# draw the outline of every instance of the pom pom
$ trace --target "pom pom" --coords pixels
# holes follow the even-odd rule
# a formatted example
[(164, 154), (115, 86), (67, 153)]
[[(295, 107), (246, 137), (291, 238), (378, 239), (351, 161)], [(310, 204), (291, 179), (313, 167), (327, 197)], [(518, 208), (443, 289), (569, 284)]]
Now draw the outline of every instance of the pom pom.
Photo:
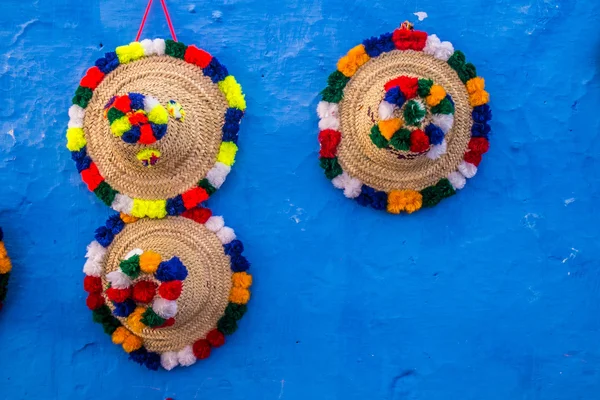
[(85, 276), (84, 279), (84, 290), (89, 293), (101, 293), (103, 288), (102, 285), (102, 281), (100, 277), (94, 276)]
[(332, 103), (324, 101), (320, 101), (318, 104), (317, 109), (317, 113), (319, 117), (319, 119), (324, 119), (330, 117), (335, 117), (335, 118), (339, 117), (339, 113), (338, 104), (336, 103)]
[(165, 41), (165, 54), (176, 58), (183, 59), (187, 49), (187, 47), (184, 43), (174, 41), (169, 39)]
[(177, 301), (168, 300), (161, 298), (157, 298), (153, 301), (152, 308), (156, 314), (165, 319), (170, 318), (175, 316), (177, 312)]
[(394, 105), (398, 107), (398, 108), (402, 107), (402, 106), (406, 100), (406, 99), (403, 93), (401, 92), (399, 87), (393, 87), (388, 90), (387, 90), (385, 95), (384, 97), (384, 101)]
[(411, 139), (411, 132), (407, 129), (401, 129), (395, 133), (390, 142), (390, 145), (396, 149), (402, 151), (406, 151), (410, 149)]
[(250, 266), (250, 264), (246, 258), (243, 255), (239, 254), (231, 254), (230, 257), (231, 264), (231, 268), (233, 272), (242, 272), (248, 270)]
[(98, 309), (100, 307), (105, 304), (104, 297), (99, 293), (90, 293), (87, 298), (86, 301), (86, 305), (89, 309), (94, 310)]
[(188, 271), (184, 265), (178, 257), (172, 257), (170, 260), (161, 262), (155, 274), (155, 278), (162, 282), (174, 280), (178, 280), (183, 281), (187, 277)]
[(166, 202), (166, 210), (168, 215), (173, 215), (171, 216), (182, 214), (186, 209), (183, 203), (183, 199), (181, 195), (177, 195), (176, 197), (168, 199)]
[(223, 217), (219, 216), (211, 216), (206, 222), (205, 224), (206, 228), (213, 232), (216, 232), (220, 230), (224, 226), (224, 222)]
[(438, 145), (431, 146), (430, 150), (427, 153), (427, 157), (430, 159), (434, 160), (440, 157), (447, 152), (447, 142), (444, 140)]
[(91, 276), (99, 277), (102, 273), (103, 268), (102, 265), (102, 261), (96, 261), (92, 259), (89, 259), (85, 262), (84, 266), (83, 271), (86, 275)]
[(232, 275), (232, 283), (234, 287), (237, 287), (246, 289), (250, 287), (252, 283), (252, 276), (246, 272), (237, 272)]
[(153, 282), (148, 280), (142, 280), (135, 283), (133, 287), (132, 294), (132, 298), (135, 302), (142, 303), (148, 303), (152, 301), (156, 294), (157, 285)]
[(106, 254), (106, 248), (102, 246), (98, 241), (92, 241), (87, 247), (87, 251), (85, 257), (89, 260), (101, 263), (104, 259)]
[(405, 211), (410, 214), (411, 213), (418, 210), (422, 207), (422, 196), (419, 192), (412, 190), (393, 190), (389, 192), (388, 198), (387, 211), (394, 214), (398, 214), (402, 211)]
[(394, 43), (396, 48), (400, 50), (414, 50), (419, 51), (423, 50), (426, 44), (427, 36), (425, 32), (407, 29), (405, 28), (399, 28), (394, 31), (392, 36), (392, 40)]
[(122, 260), (119, 264), (121, 271), (129, 277), (133, 279), (137, 278), (140, 272), (139, 259), (140, 256), (134, 255), (129, 258)]
[(477, 166), (474, 165), (463, 161), (458, 167), (459, 172), (466, 178), (472, 178), (477, 172)]
[(92, 162), (88, 169), (82, 171), (81, 176), (82, 180), (86, 183), (87, 186), (90, 191), (94, 191), (98, 186), (104, 179), (100, 174), (94, 162)]
[(328, 179), (332, 179), (339, 175), (343, 172), (341, 167), (338, 162), (337, 157), (332, 158), (319, 158), (320, 167), (325, 170), (325, 175)]
[(340, 126), (340, 122), (338, 118), (334, 117), (328, 117), (321, 119), (318, 124), (318, 126), (320, 130), (327, 130), (329, 129), (334, 130), (338, 130)]
[(153, 352), (149, 352), (148, 351), (146, 360), (144, 365), (149, 369), (154, 371), (158, 370), (158, 369), (160, 365), (160, 355), (157, 353)]
[(464, 176), (459, 172), (457, 171), (453, 171), (455, 172), (451, 172), (448, 176), (448, 179), (452, 185), (455, 190), (457, 190), (461, 189), (465, 186), (466, 182), (466, 180)]
[(207, 208), (198, 207), (186, 211), (181, 215), (186, 218), (191, 219), (201, 224), (204, 224), (211, 218), (212, 214), (211, 210)]
[(216, 57), (213, 57), (209, 63), (207, 67), (203, 68), (203, 73), (211, 79), (214, 84), (224, 79), (228, 74), (227, 69), (220, 63)]
[(222, 244), (226, 244), (230, 242), (236, 238), (236, 237), (235, 233), (233, 229), (228, 227), (224, 227), (220, 229), (220, 230), (216, 232), (216, 236), (218, 237)]
[(490, 126), (486, 123), (474, 123), (471, 129), (471, 133), (472, 137), (480, 137), (487, 138), (491, 130)]
[(111, 244), (113, 239), (114, 239), (114, 235), (111, 231), (111, 230), (104, 226), (97, 228), (95, 232), (95, 237), (96, 241), (104, 247), (106, 248), (107, 247)]
[(196, 358), (194, 354), (192, 346), (187, 346), (180, 350), (177, 354), (177, 356), (179, 364), (183, 366), (189, 366), (193, 365), (196, 361)]
[(443, 141), (444, 137), (444, 133), (441, 128), (433, 124), (428, 124), (425, 129), (425, 132), (429, 139), (429, 142), (433, 145), (437, 145), (441, 143)]
[(411, 77), (405, 76), (400, 76), (400, 77), (393, 79), (389, 81), (384, 85), (384, 89), (387, 91), (394, 87), (398, 87), (406, 99), (411, 99), (416, 97), (419, 88), (418, 83), (418, 78)]
[(165, 370), (169, 371), (176, 367), (179, 363), (178, 358), (178, 354), (175, 352), (166, 352), (161, 354), (161, 365)]
[(355, 74), (359, 67), (366, 63), (370, 58), (366, 52), (364, 45), (360, 44), (361, 45), (356, 46), (349, 51), (346, 56), (342, 57), (337, 64), (337, 68), (341, 73), (347, 77), (350, 77)]
[(166, 322), (164, 318), (159, 315), (153, 308), (154, 307), (150, 307), (145, 310), (146, 311), (142, 314), (141, 323), (150, 327), (155, 328), (162, 326)]
[(346, 183), (346, 185), (344, 189), (344, 196), (348, 198), (355, 198), (359, 196), (361, 194), (362, 182), (356, 178), (348, 177), (349, 178)]
[(147, 361), (148, 357), (148, 353), (146, 349), (142, 347), (141, 348), (130, 353), (129, 354), (129, 359), (141, 365), (144, 365)]
[(229, 107), (241, 109), (242, 111), (246, 109), (245, 95), (242, 93), (242, 89), (241, 87), (233, 75), (229, 75), (219, 82), (218, 81), (218, 86), (221, 91), (225, 96), (228, 103)]
[(250, 297), (250, 291), (247, 289), (239, 287), (232, 287), (230, 292), (229, 301), (238, 304), (245, 304), (249, 301)]
[(125, 339), (122, 345), (124, 350), (128, 353), (130, 353), (141, 348), (143, 344), (143, 342), (141, 338), (137, 336), (132, 334), (125, 338)]
[(218, 189), (224, 182), (227, 176), (231, 170), (231, 167), (227, 165), (220, 162), (216, 162), (212, 169), (209, 170), (206, 176), (211, 185)]
[(109, 287), (106, 291), (105, 293), (108, 298), (112, 301), (117, 303), (121, 303), (130, 298), (131, 296), (131, 289), (130, 287), (122, 289), (118, 289), (114, 287)]
[(385, 139), (389, 141), (392, 137), (402, 126), (402, 121), (398, 118), (391, 118), (393, 119), (383, 120), (379, 121), (378, 125), (380, 133)]
[(419, 100), (410, 100), (406, 105), (403, 111), (404, 120), (407, 125), (416, 126), (420, 125), (421, 121), (422, 121), (426, 114), (426, 109), (423, 103)]
[(128, 336), (132, 335), (132, 333), (122, 326), (120, 326), (115, 330), (111, 336), (111, 338), (113, 343), (118, 345), (123, 344), (123, 343)]
[(437, 35), (433, 34), (428, 36), (426, 41), (426, 45), (423, 51), (427, 54), (434, 56), (434, 57), (443, 61), (447, 61), (454, 52), (454, 49), (451, 43), (447, 41), (441, 42)]
[(450, 114), (437, 114), (432, 116), (432, 123), (436, 126), (440, 128), (444, 133), (445, 134), (447, 134), (450, 129), (452, 128), (454, 120), (454, 116)]
[(167, 281), (169, 282), (164, 282), (159, 286), (158, 291), (159, 295), (163, 298), (167, 300), (176, 300), (180, 295), (182, 291), (182, 281)]
[(161, 261), (161, 257), (159, 254), (152, 251), (146, 251), (139, 255), (138, 261), (141, 271), (147, 274), (153, 274), (158, 268)]
[(209, 342), (210, 346), (216, 348), (221, 346), (225, 343), (225, 339), (224, 334), (217, 330), (218, 329), (214, 329), (208, 333), (205, 339)]
[(132, 283), (129, 277), (119, 270), (110, 272), (106, 275), (106, 279), (110, 282), (112, 288), (117, 289), (125, 289), (131, 286)]
[(482, 154), (486, 153), (489, 149), (489, 143), (487, 139), (482, 137), (473, 137), (475, 138), (471, 138), (468, 145), (468, 149), (473, 152), (477, 153)]
[(229, 166), (232, 166), (235, 162), (235, 158), (238, 148), (236, 144), (232, 142), (222, 142), (220, 146), (219, 151), (217, 158), (217, 161)]
[[(247, 305), (243, 304), (241, 304), (229, 303), (226, 308), (225, 311), (225, 316), (228, 318), (232, 319), (234, 321), (240, 320), (243, 316), (247, 310)], [(220, 329), (221, 332), (226, 333), (221, 330)]]
[(146, 310), (144, 307), (136, 307), (134, 311), (127, 317), (127, 323), (130, 329), (134, 332), (140, 334), (146, 326), (142, 321), (142, 317)]
[(396, 106), (384, 100), (380, 104), (378, 110), (379, 119), (382, 120), (388, 120), (392, 118), (393, 118), (393, 114), (396, 108)]
[(121, 232), (125, 225), (125, 223), (121, 220), (119, 215), (115, 214), (108, 219), (106, 223), (106, 227), (115, 235), (116, 235)]
[(338, 103), (343, 97), (343, 90), (350, 78), (347, 77), (339, 71), (337, 70), (330, 74), (327, 80), (328, 85), (321, 93), (323, 101)]
[(211, 349), (210, 344), (208, 340), (202, 339), (200, 339), (193, 344), (193, 352), (196, 358), (199, 359), (205, 359), (209, 357), (210, 355)]
[(472, 115), (474, 122), (479, 123), (485, 123), (491, 120), (492, 116), (491, 109), (488, 104), (482, 104), (484, 105), (477, 106), (473, 108)]
[(183, 193), (182, 196), (184, 206), (186, 209), (190, 209), (207, 200), (209, 196), (203, 188), (195, 187)]
[(430, 93), (426, 98), (426, 103), (431, 107), (437, 106), (446, 96), (446, 93), (443, 87), (438, 85), (432, 85), (430, 89)]
[[(233, 333), (237, 330), (237, 324), (236, 320), (226, 314), (225, 316), (221, 317), (217, 323), (217, 329), (221, 332), (226, 335), (229, 335)], [(229, 303), (232, 304), (234, 303)]]
[(225, 254), (229, 255), (236, 254), (240, 254), (244, 251), (244, 247), (242, 242), (241, 241), (236, 239), (229, 243), (224, 246), (224, 248)]
[(122, 213), (129, 214), (131, 213), (133, 206), (133, 199), (125, 195), (121, 194), (116, 194), (116, 195), (111, 205), (113, 209)]
[(337, 147), (341, 140), (341, 133), (335, 130), (327, 129), (320, 131), (318, 138), (320, 145), (320, 157), (331, 158), (335, 157), (337, 151)]
[(428, 150), (430, 145), (428, 136), (421, 130), (417, 129), (411, 132), (411, 142), (410, 151), (418, 153)]
[(113, 304), (115, 308), (114, 309), (113, 314), (118, 317), (127, 317), (135, 310), (136, 306), (135, 302), (131, 299), (126, 299), (122, 302), (114, 302)]
[(189, 63), (199, 66), (201, 68), (206, 68), (209, 64), (213, 57), (207, 52), (194, 46), (195, 45), (191, 45), (187, 47), (184, 57), (184, 60)]
[(155, 54), (160, 56), (165, 55), (166, 45), (165, 40), (163, 39), (154, 39), (153, 42), (154, 50)]
[(468, 151), (464, 156), (464, 161), (468, 163), (470, 163), (478, 167), (482, 159), (481, 153), (477, 153), (472, 151)]
[(377, 57), (383, 53), (391, 51), (395, 49), (394, 43), (392, 40), (392, 33), (385, 33), (377, 37), (372, 37), (363, 41), (363, 45), (367, 54), (372, 58)]

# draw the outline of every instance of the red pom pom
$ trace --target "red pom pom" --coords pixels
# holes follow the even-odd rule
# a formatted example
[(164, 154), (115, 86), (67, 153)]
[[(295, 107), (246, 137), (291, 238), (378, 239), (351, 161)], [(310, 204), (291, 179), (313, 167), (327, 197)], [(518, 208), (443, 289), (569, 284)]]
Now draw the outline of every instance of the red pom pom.
[(207, 334), (207, 341), (209, 342), (212, 347), (218, 347), (222, 346), (225, 342), (225, 336), (221, 332), (216, 329), (214, 329)]
[(318, 140), (321, 145), (320, 152), (320, 157), (325, 158), (333, 158), (336, 156), (337, 148), (341, 140), (341, 133), (337, 131), (330, 129), (325, 129), (319, 133)]
[(174, 325), (175, 321), (176, 320), (172, 317), (170, 318), (169, 318), (161, 325), (156, 328), (161, 328), (168, 327)]
[(128, 119), (130, 124), (133, 125), (137, 125), (146, 124), (148, 123), (148, 119), (146, 115), (144, 113), (140, 112), (134, 112), (129, 115)]
[(94, 191), (98, 186), (104, 179), (100, 174), (96, 165), (92, 162), (89, 167), (81, 172), (81, 176), (83, 181), (85, 182), (87, 186), (90, 191)]
[(94, 66), (94, 67), (88, 69), (85, 76), (80, 80), (80, 86), (88, 88), (94, 91), (104, 78), (104, 74), (98, 67)]
[(106, 296), (112, 301), (120, 303), (125, 301), (126, 300), (131, 297), (131, 288), (124, 289), (120, 289), (112, 288), (113, 287), (106, 289)]
[(417, 51), (422, 51), (426, 45), (427, 35), (427, 33), (422, 31), (412, 31), (412, 35), (410, 48)]
[(208, 341), (204, 339), (200, 339), (193, 344), (193, 352), (197, 359), (204, 359), (209, 357), (211, 349), (210, 345)]
[(489, 149), (489, 144), (488, 140), (482, 137), (474, 137), (476, 138), (471, 138), (468, 147), (471, 151), (479, 154), (483, 154), (487, 152)]
[(114, 101), (112, 105), (112, 107), (113, 107), (124, 113), (127, 113), (131, 111), (131, 103), (129, 98), (126, 94), (122, 96), (118, 96)]
[(167, 300), (176, 300), (180, 295), (182, 291), (182, 281), (167, 281), (169, 282), (164, 282), (160, 284), (158, 291), (159, 295), (163, 298)]
[(102, 281), (100, 277), (88, 276), (87, 275), (84, 279), (84, 290), (90, 293), (101, 293), (102, 291)]
[(397, 49), (402, 50), (406, 50), (410, 49), (411, 43), (410, 43), (412, 35), (411, 36), (412, 31), (403, 28), (399, 28), (394, 31), (392, 36), (392, 40), (394, 43)]
[(418, 129), (411, 132), (410, 140), (411, 142), (410, 151), (418, 153), (426, 151), (430, 145), (428, 136), (421, 130)]
[(417, 96), (418, 86), (418, 78), (411, 77), (405, 76), (401, 76), (388, 82), (384, 86), (385, 90), (387, 91), (392, 88), (398, 86), (400, 90), (404, 95), (406, 99), (414, 98)]
[(90, 293), (87, 298), (86, 300), (86, 304), (87, 306), (90, 310), (94, 310), (104, 305), (104, 297), (99, 293)]
[(185, 211), (182, 214), (183, 217), (194, 220), (196, 222), (203, 224), (212, 216), (212, 212), (209, 208), (197, 207)]
[(141, 280), (136, 283), (133, 287), (132, 294), (132, 299), (137, 302), (142, 303), (148, 303), (152, 301), (156, 294), (157, 284), (151, 281), (147, 280)]
[(183, 193), (182, 197), (185, 209), (190, 209), (195, 207), (202, 202), (207, 200), (209, 197), (207, 192), (203, 188), (199, 187), (195, 187)]
[(184, 60), (189, 63), (195, 64), (201, 68), (207, 67), (212, 59), (212, 56), (207, 52), (194, 46), (195, 45), (191, 45), (187, 47), (186, 52), (184, 56)]
[(482, 155), (473, 151), (468, 151), (470, 152), (465, 153), (464, 160), (465, 161), (469, 163), (473, 164), (478, 167), (482, 159)]
[(156, 140), (156, 139), (153, 132), (152, 127), (150, 124), (145, 124), (140, 126), (140, 130), (141, 134), (139, 139), (139, 143), (147, 145), (152, 144), (157, 141)]

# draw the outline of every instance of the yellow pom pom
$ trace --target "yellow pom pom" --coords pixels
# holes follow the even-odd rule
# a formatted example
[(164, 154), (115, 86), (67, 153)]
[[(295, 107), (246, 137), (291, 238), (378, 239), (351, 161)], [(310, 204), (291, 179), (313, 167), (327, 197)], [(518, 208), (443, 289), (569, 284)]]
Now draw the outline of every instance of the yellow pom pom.
[(226, 98), (228, 103), (229, 107), (237, 108), (243, 111), (246, 109), (245, 97), (240, 86), (233, 75), (228, 75), (227, 77), (218, 83), (219, 88)]
[(131, 129), (131, 125), (127, 116), (123, 116), (111, 122), (110, 129), (114, 136), (119, 137), (123, 135), (126, 132)]
[(112, 342), (115, 344), (122, 344), (128, 336), (132, 335), (131, 332), (124, 327), (123, 326), (119, 326), (113, 333), (111, 339), (112, 337)]
[(123, 222), (127, 224), (131, 223), (136, 222), (139, 218), (125, 214), (126, 213), (121, 212), (120, 214), (120, 218)]
[(143, 340), (139, 337), (135, 335), (132, 334), (126, 338), (122, 345), (124, 350), (128, 353), (129, 353), (138, 349), (142, 347), (143, 343)]
[(153, 200), (133, 199), (133, 205), (131, 215), (135, 217), (141, 218), (145, 217), (154, 218), (162, 218), (167, 215), (166, 208), (166, 200)]
[(480, 91), (476, 91), (469, 95), (469, 100), (472, 107), (480, 106), (489, 102), (489, 93), (484, 90), (478, 90)]
[(418, 210), (422, 207), (422, 196), (419, 192), (412, 190), (393, 190), (388, 194), (388, 198), (387, 211), (391, 213), (398, 214), (402, 211), (405, 211), (410, 214), (411, 213)]
[(237, 272), (232, 274), (232, 283), (234, 287), (236, 287), (246, 289), (250, 287), (252, 283), (252, 276), (246, 272)]
[(485, 86), (485, 82), (483, 78), (481, 77), (476, 77), (467, 81), (466, 85), (467, 91), (470, 94), (475, 93), (475, 92), (484, 90)]
[(142, 58), (144, 55), (144, 50), (142, 45), (138, 42), (133, 42), (128, 45), (121, 46), (117, 47), (115, 51), (119, 60), (119, 64), (124, 64)]
[(393, 119), (379, 121), (378, 126), (381, 133), (387, 140), (390, 140), (394, 134), (402, 127), (403, 123), (402, 119), (396, 118), (391, 118)]
[(430, 89), (430, 93), (426, 98), (427, 105), (431, 107), (437, 106), (446, 96), (446, 93), (443, 87), (439, 85), (432, 85)]
[(367, 62), (370, 58), (365, 50), (364, 45), (360, 44), (361, 45), (356, 46), (349, 51), (346, 56), (342, 57), (338, 62), (337, 66), (339, 71), (347, 77), (350, 77), (354, 75), (360, 66)]
[(69, 151), (78, 151), (86, 145), (86, 141), (84, 132), (82, 128), (68, 128), (66, 133), (67, 143), (67, 147)]
[(245, 304), (249, 301), (250, 297), (250, 292), (248, 289), (244, 288), (236, 287), (235, 286), (231, 288), (230, 296), (229, 297), (229, 301), (238, 304)]
[(147, 115), (149, 121), (158, 124), (167, 124), (168, 122), (168, 114), (167, 110), (161, 105), (159, 104), (155, 106), (151, 109), (151, 110)]
[(220, 146), (219, 153), (217, 159), (217, 161), (229, 166), (233, 165), (235, 161), (235, 156), (237, 152), (238, 148), (236, 144), (232, 142), (222, 142)]
[(159, 254), (152, 251), (145, 251), (140, 255), (139, 260), (139, 264), (140, 268), (144, 273), (151, 274), (155, 273), (161, 261), (161, 257)]
[(127, 323), (131, 330), (136, 333), (140, 334), (146, 326), (146, 325), (141, 322), (142, 316), (146, 309), (143, 307), (137, 307), (127, 318)]
[(12, 265), (9, 257), (7, 256), (3, 256), (5, 257), (0, 257), (0, 274), (4, 274), (9, 273), (12, 269)]

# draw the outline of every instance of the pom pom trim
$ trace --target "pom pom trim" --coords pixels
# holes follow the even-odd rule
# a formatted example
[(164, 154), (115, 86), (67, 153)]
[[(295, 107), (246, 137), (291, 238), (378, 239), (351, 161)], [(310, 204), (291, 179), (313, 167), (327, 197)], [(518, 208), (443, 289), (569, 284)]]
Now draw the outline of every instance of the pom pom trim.
[(2, 309), (4, 300), (5, 300), (7, 293), (7, 288), (10, 275), (12, 268), (12, 264), (10, 259), (7, 253), (3, 239), (3, 232), (1, 227), (0, 230), (0, 310)]

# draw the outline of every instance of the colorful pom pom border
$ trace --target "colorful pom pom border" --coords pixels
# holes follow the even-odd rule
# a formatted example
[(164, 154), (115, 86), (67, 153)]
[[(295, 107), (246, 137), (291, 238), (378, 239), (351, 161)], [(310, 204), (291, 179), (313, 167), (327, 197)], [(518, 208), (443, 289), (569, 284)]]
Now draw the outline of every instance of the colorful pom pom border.
[[(129, 330), (114, 316), (106, 302), (101, 277), (107, 249), (115, 238), (124, 228), (126, 224), (133, 223), (139, 218), (122, 213), (111, 216), (104, 225), (96, 229), (95, 238), (87, 247), (86, 260), (83, 270), (85, 275), (83, 285), (88, 294), (86, 305), (92, 312), (93, 320), (102, 325), (105, 332), (111, 336), (113, 343), (121, 345), (128, 354), (130, 359), (152, 370), (158, 370), (161, 366), (168, 371), (179, 365), (190, 366), (198, 360), (208, 358), (212, 350), (225, 344), (225, 337), (234, 333), (238, 327), (238, 322), (247, 311), (247, 304), (250, 298), (250, 287), (252, 283), (252, 276), (247, 272), (251, 264), (243, 255), (244, 247), (231, 228), (224, 226), (222, 217), (214, 217), (209, 209), (199, 207), (184, 212), (182, 216), (204, 225), (216, 235), (222, 243), (225, 254), (229, 257), (232, 274), (232, 284), (229, 295), (229, 301), (224, 313), (216, 323), (216, 327), (207, 333), (206, 337), (199, 338), (192, 343), (176, 352), (167, 352), (161, 353), (148, 351), (143, 344), (143, 339)], [(151, 262), (146, 265), (144, 260), (138, 261), (140, 269), (147, 267), (152, 270)], [(127, 256), (131, 257), (135, 255), (135, 250)], [(135, 309), (128, 318), (135, 314)]]
[[(188, 46), (180, 42), (160, 39), (146, 39), (139, 42), (133, 42), (128, 45), (117, 47), (115, 51), (106, 53), (104, 57), (97, 60), (81, 80), (72, 100), (73, 105), (69, 109), (69, 121), (66, 136), (68, 149), (80, 175), (90, 191), (94, 192), (105, 204), (117, 211), (138, 217), (161, 218), (178, 215), (199, 205), (210, 197), (223, 184), (233, 165), (238, 148), (237, 143), (240, 124), (246, 108), (245, 97), (238, 82), (218, 60), (207, 52), (192, 45)], [(202, 69), (203, 74), (208, 77), (216, 84), (227, 100), (228, 106), (224, 116), (224, 123), (222, 129), (222, 140), (214, 166), (196, 185), (185, 192), (169, 199), (147, 199), (133, 198), (119, 192), (110, 185), (100, 173), (96, 165), (86, 152), (87, 143), (83, 126), (86, 109), (96, 89), (103, 79), (120, 65), (151, 56), (168, 56), (183, 60)]]
[(2, 228), (0, 228), (0, 310), (2, 309), (3, 303), (6, 297), (8, 288), (8, 283), (12, 267), (11, 261), (8, 255), (3, 241), (4, 237)]
[[(367, 206), (397, 214), (402, 212), (411, 213), (425, 207), (431, 207), (438, 204), (443, 199), (451, 196), (464, 187), (466, 180), (471, 178), (476, 174), (483, 155), (489, 148), (490, 122), (492, 115), (489, 105), (489, 95), (484, 89), (484, 79), (478, 76), (474, 65), (466, 62), (465, 55), (459, 50), (455, 50), (452, 44), (446, 41), (442, 42), (435, 34), (429, 35), (425, 32), (413, 30), (409, 24), (405, 23), (393, 32), (370, 38), (353, 48), (338, 61), (338, 69), (328, 76), (328, 86), (321, 92), (322, 99), (316, 108), (319, 119), (320, 166), (336, 188), (343, 190), (346, 197), (355, 199), (360, 205)], [(340, 127), (338, 104), (343, 98), (345, 86), (360, 67), (371, 59), (395, 50), (422, 52), (445, 62), (453, 69), (466, 87), (472, 112), (473, 124), (471, 130), (471, 137), (467, 149), (457, 170), (442, 178), (435, 184), (419, 191), (411, 190), (393, 190), (386, 192), (377, 190), (365, 184), (344, 171), (338, 161), (337, 150), (342, 138)], [(426, 156), (434, 159), (446, 152), (445, 140), (437, 146), (433, 146)], [(441, 123), (439, 127), (446, 132), (451, 128)]]

